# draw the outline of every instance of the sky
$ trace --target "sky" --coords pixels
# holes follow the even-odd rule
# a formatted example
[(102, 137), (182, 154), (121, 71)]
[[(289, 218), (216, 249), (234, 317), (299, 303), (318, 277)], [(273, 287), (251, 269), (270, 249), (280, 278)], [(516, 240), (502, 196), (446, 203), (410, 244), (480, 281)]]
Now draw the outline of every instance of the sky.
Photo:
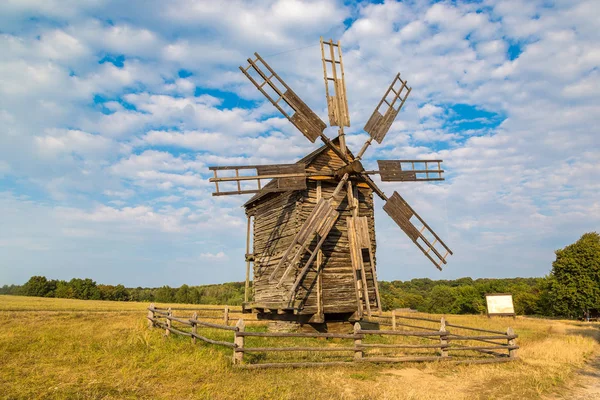
[[(0, 8), (0, 285), (24, 283), (32, 274), (57, 279), (88, 277), (102, 283), (132, 286), (191, 285), (245, 280), (245, 216), (242, 205), (250, 195), (213, 197), (208, 166), (293, 163), (316, 148), (273, 108), (238, 69), (256, 50), (324, 121), (328, 121), (318, 38), (341, 40), (351, 124), (346, 141), (356, 154), (368, 136), (362, 128), (397, 71), (413, 90), (382, 144), (373, 144), (363, 159), (366, 169), (376, 169), (376, 159), (441, 158), (447, 175), (444, 182), (379, 183), (388, 196), (397, 190), (455, 252), (440, 273), (383, 211), (380, 199), (375, 201), (378, 277), (383, 280), (540, 276), (549, 274), (555, 251), (577, 240), (585, 232), (600, 230), (600, 29), (600, 1), (547, 1), (525, 0), (362, 2), (279, 0), (227, 1), (161, 0), (4, 0)], [(325, 134), (335, 138), (336, 128), (326, 128)]]

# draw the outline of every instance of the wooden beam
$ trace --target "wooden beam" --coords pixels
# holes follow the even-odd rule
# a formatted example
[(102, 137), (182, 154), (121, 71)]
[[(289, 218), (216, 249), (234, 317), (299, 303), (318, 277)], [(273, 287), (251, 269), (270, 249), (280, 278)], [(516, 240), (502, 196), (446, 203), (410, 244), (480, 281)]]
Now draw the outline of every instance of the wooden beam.
[[(246, 276), (245, 285), (244, 300), (247, 304), (249, 297), (249, 292), (250, 270), (250, 260), (247, 256), (246, 259)], [(250, 254), (250, 238), (251, 220), (251, 216), (247, 216), (247, 226), (246, 249), (246, 255)]]

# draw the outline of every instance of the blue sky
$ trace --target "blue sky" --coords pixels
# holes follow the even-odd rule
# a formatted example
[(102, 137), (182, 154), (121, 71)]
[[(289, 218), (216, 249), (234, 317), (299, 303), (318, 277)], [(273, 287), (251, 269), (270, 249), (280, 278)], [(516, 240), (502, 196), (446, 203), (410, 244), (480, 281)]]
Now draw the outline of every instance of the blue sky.
[(443, 158), (447, 180), (441, 183), (380, 183), (386, 194), (398, 190), (455, 252), (443, 272), (437, 271), (376, 203), (377, 259), (380, 279), (540, 276), (549, 272), (554, 250), (575, 241), (582, 233), (600, 229), (600, 180), (597, 161), (600, 157), (600, 34), (596, 26), (600, 8), (598, 1), (410, 1), (360, 2), (287, 0), (212, 2), (187, 0), (163, 1), (60, 0), (7, 0), (0, 5), (0, 209), (0, 284), (21, 283), (33, 274), (62, 279), (89, 277), (104, 283), (146, 286), (212, 283), (244, 279), (245, 217), (241, 206), (247, 197), (212, 197), (208, 165), (291, 163), (316, 148), (279, 115), (237, 69), (257, 50), (324, 121), (327, 115), (318, 42), (320, 36), (342, 40), (351, 123), (347, 143), (356, 152), (367, 137), (362, 128), (396, 71), (414, 88), (384, 142), (369, 149), (365, 163), (368, 169), (376, 169), (376, 159)]

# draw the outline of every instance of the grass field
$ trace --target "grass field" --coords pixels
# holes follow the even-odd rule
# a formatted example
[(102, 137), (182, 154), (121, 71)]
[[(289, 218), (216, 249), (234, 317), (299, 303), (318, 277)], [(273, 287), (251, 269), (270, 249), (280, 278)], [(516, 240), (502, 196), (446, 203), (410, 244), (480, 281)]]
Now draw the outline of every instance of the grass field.
[(519, 335), (520, 361), (501, 364), (477, 365), (456, 365), (444, 363), (386, 365), (362, 365), (340, 368), (293, 369), (248, 371), (231, 368), (231, 350), (203, 344), (192, 345), (189, 339), (172, 335), (166, 339), (161, 329), (148, 329), (145, 317), (148, 304), (0, 296), (0, 397), (10, 399), (57, 398), (62, 399), (181, 398), (217, 399), (458, 399), (531, 399), (542, 398), (551, 393), (566, 394), (573, 385), (576, 372), (593, 355), (600, 353), (598, 325), (566, 321), (554, 321), (528, 318), (506, 319), (475, 316), (447, 316), (452, 323), (503, 330), (510, 324)]

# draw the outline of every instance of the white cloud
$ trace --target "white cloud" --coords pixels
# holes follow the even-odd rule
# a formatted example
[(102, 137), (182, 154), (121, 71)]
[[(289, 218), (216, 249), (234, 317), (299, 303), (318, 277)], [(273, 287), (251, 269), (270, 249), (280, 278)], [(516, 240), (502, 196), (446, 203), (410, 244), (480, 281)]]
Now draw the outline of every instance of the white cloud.
[(228, 258), (225, 254), (225, 253), (221, 251), (219, 252), (214, 254), (212, 253), (201, 253), (200, 258), (207, 260), (213, 261), (216, 260), (223, 260)]
[[(244, 198), (212, 198), (206, 166), (292, 162), (315, 148), (271, 107), (236, 68), (258, 50), (302, 99), (326, 121), (326, 111), (318, 36), (341, 38), (352, 127), (348, 129), (348, 143), (355, 152), (368, 137), (360, 130), (398, 70), (414, 90), (382, 145), (373, 144), (364, 163), (374, 167), (374, 158), (443, 158), (448, 180), (441, 184), (382, 184), (386, 191), (399, 190), (456, 252), (447, 271), (438, 276), (385, 214), (377, 210), (378, 256), (381, 278), (517, 275), (544, 274), (554, 250), (600, 224), (596, 167), (600, 145), (595, 129), (600, 111), (597, 89), (600, 58), (597, 1), (557, 2), (550, 7), (541, 1), (448, 2), (433, 4), (424, 1), (347, 4), (288, 0), (221, 3), (186, 0), (119, 4), (102, 1), (68, 2), (9, 1), (0, 5), (0, 125), (0, 176), (7, 177), (15, 192), (41, 191), (39, 202), (15, 196), (1, 198), (9, 212), (0, 222), (18, 233), (12, 238), (0, 236), (0, 241), (14, 243), (13, 260), (27, 260), (26, 248), (36, 242), (57, 261), (74, 251), (66, 238), (99, 240), (104, 249), (119, 248), (110, 257), (139, 265), (149, 248), (139, 243), (172, 243), (172, 256), (153, 268), (162, 271), (174, 259), (220, 259), (232, 272), (243, 255), (244, 215), (240, 206)], [(490, 119), (451, 111), (455, 103), (498, 115)], [(40, 221), (40, 231), (22, 225), (31, 215)], [(403, 269), (395, 268), (397, 248), (403, 251)], [(143, 249), (136, 262), (127, 251), (134, 247)], [(508, 48), (520, 50), (517, 59), (509, 60)], [(84, 246), (99, 257), (108, 255), (95, 253), (93, 241)], [(122, 68), (109, 60), (123, 55)], [(350, 15), (355, 19), (347, 29), (343, 22)]]
[(38, 148), (40, 153), (44, 155), (55, 155), (63, 153), (76, 153), (87, 156), (94, 156), (98, 153), (104, 153), (116, 147), (115, 143), (104, 137), (77, 130), (71, 130), (49, 129), (46, 135), (35, 137), (35, 143)]

